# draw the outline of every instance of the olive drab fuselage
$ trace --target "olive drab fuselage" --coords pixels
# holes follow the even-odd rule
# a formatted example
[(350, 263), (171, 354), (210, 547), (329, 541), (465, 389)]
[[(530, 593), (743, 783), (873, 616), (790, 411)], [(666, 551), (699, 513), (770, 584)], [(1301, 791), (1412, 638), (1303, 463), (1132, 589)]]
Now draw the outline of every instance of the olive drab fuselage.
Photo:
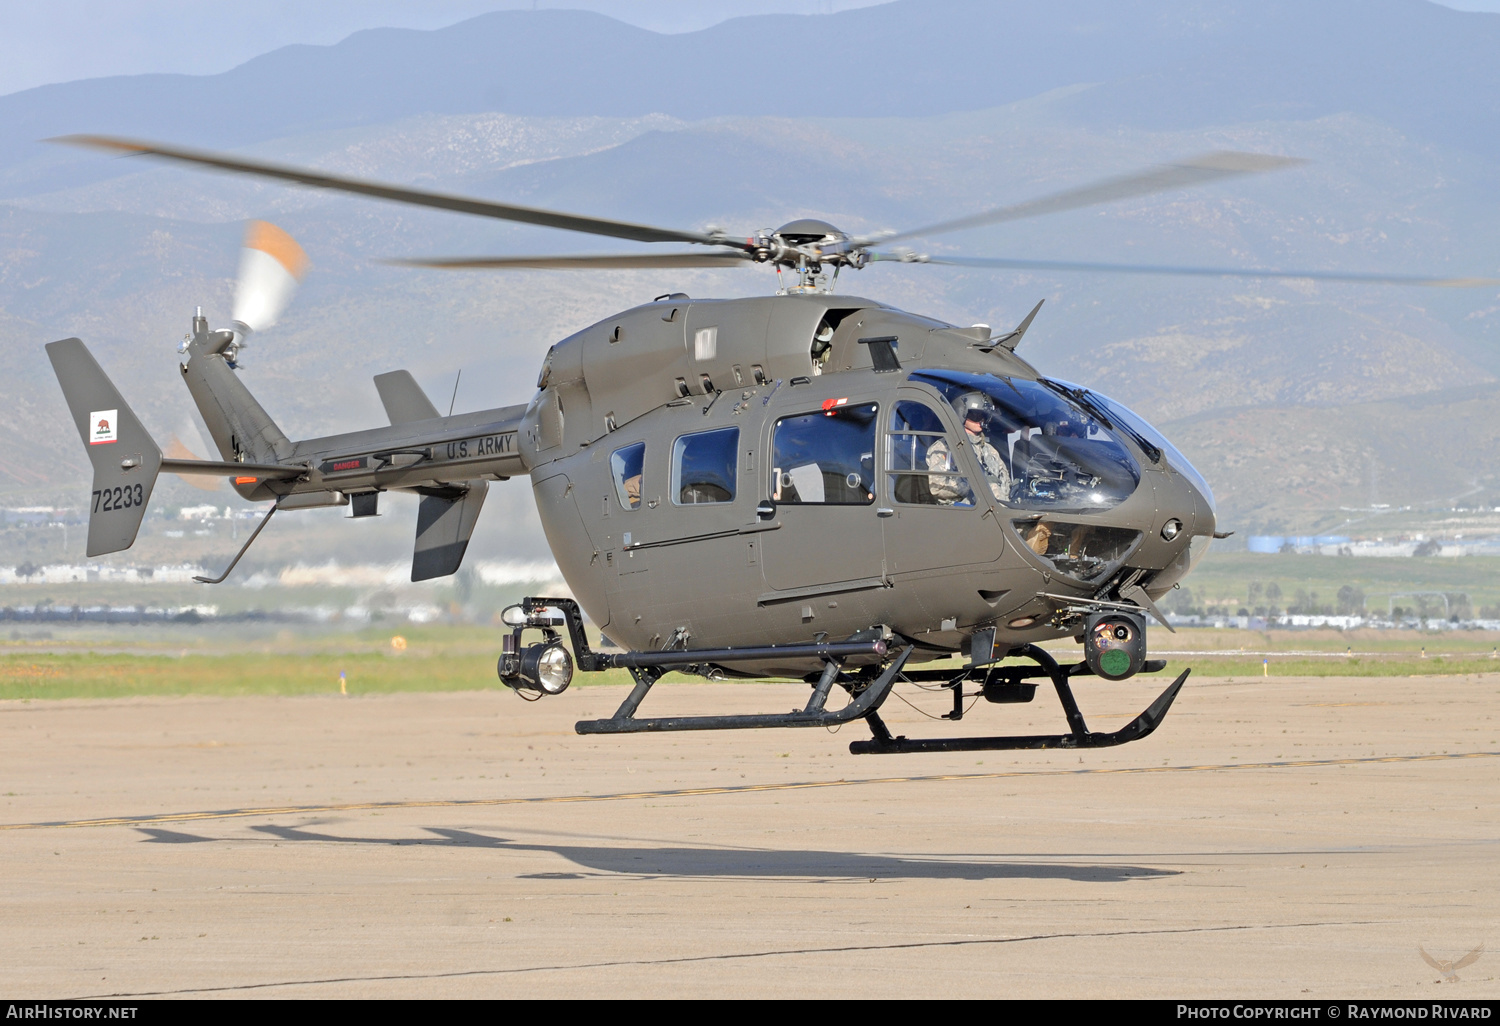
[[(517, 433), (518, 456), (529, 470), (543, 527), (562, 574), (587, 614), (615, 644), (638, 651), (838, 640), (878, 626), (916, 642), (915, 660), (958, 652), (976, 629), (993, 626), (1006, 647), (1074, 634), (1080, 630), (1068, 600), (1112, 600), (1136, 585), (1158, 598), (1186, 573), (1215, 529), (1211, 494), (1181, 455), (1115, 423), (1129, 412), (1080, 399), (1084, 412), (1043, 390), (1037, 371), (981, 328), (961, 328), (857, 298), (815, 294), (700, 301), (675, 295), (607, 318), (551, 347)], [(1014, 411), (995, 435), (1022, 480), (990, 487), (952, 396), (966, 388), (1002, 412), (1048, 405), (1057, 424), (1030, 426)], [(1112, 453), (1110, 467), (1078, 473), (1066, 452)], [(1113, 494), (1069, 502), (1057, 491), (1078, 482)], [(1027, 483), (1023, 462), (1046, 449), (1046, 470)], [(954, 481), (967, 490), (960, 501), (933, 498), (951, 492)], [(952, 474), (935, 474), (933, 461), (946, 458)], [(913, 464), (906, 452), (920, 447), (929, 457)], [(819, 464), (817, 447), (833, 452)]]

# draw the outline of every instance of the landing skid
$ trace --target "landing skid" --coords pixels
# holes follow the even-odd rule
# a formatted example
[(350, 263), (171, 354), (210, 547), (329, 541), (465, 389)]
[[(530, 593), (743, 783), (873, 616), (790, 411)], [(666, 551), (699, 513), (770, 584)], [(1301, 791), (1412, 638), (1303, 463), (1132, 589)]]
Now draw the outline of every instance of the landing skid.
[(877, 678), (855, 694), (843, 709), (829, 711), (823, 708), (833, 685), (840, 673), (840, 663), (830, 657), (805, 709), (782, 714), (676, 717), (636, 719), (634, 712), (661, 673), (653, 669), (632, 669), (637, 685), (613, 717), (606, 720), (579, 721), (574, 727), (579, 734), (607, 734), (642, 732), (789, 727), (836, 726), (861, 717), (876, 717), (876, 711), (888, 695), (913, 649), (909, 646), (901, 650)]
[(876, 711), (865, 716), (874, 736), (869, 741), (853, 741), (849, 747), (852, 754), (889, 754), (919, 752), (962, 752), (996, 750), (1101, 748), (1119, 745), (1142, 739), (1150, 734), (1159, 726), (1191, 671), (1185, 669), (1166, 690), (1142, 713), (1120, 730), (1108, 733), (1092, 732), (1088, 730), (1068, 685), (1066, 671), (1053, 662), (1051, 676), (1072, 729), (1068, 734), (951, 738), (909, 739), (903, 736), (894, 738)]
[[(578, 721), (574, 729), (580, 734), (598, 734), (795, 727), (832, 727), (863, 718), (874, 736), (849, 744), (851, 754), (879, 754), (1000, 750), (1104, 748), (1146, 738), (1160, 725), (1191, 672), (1185, 669), (1140, 715), (1116, 732), (1090, 732), (1071, 690), (1070, 678), (1090, 673), (1084, 664), (1061, 666), (1045, 649), (1027, 644), (1009, 655), (1031, 660), (1037, 667), (968, 667), (947, 683), (954, 695), (954, 710), (948, 719), (961, 720), (965, 681), (982, 680), (982, 695), (993, 702), (1029, 702), (1036, 686), (1028, 681), (1044, 677), (1052, 682), (1070, 729), (1066, 734), (914, 739), (892, 735), (878, 712), (898, 680), (938, 680), (952, 677), (949, 671), (923, 670), (902, 673), (915, 646), (903, 647), (874, 677), (845, 674), (844, 660), (855, 657), (880, 659), (889, 655), (885, 641), (829, 643), (751, 648), (652, 652), (600, 653), (589, 650), (578, 607), (572, 601), (531, 598), (522, 601), (528, 612), (546, 606), (563, 611), (582, 670), (590, 671), (616, 667), (629, 669), (637, 684), (611, 718)], [(784, 713), (743, 715), (637, 718), (635, 713), (656, 681), (677, 667), (701, 672), (719, 664), (791, 658), (822, 660), (824, 666), (805, 708)], [(826, 704), (835, 683), (850, 691), (850, 700), (840, 709), (828, 711)], [(1158, 671), (1166, 664), (1152, 661), (1145, 668)]]

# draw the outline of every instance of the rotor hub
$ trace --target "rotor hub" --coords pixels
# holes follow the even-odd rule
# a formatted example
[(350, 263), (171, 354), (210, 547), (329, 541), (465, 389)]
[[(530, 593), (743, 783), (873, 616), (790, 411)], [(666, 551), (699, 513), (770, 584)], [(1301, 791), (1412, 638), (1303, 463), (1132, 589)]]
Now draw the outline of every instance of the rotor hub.
[(817, 219), (807, 218), (792, 221), (779, 227), (772, 233), (772, 237), (779, 239), (792, 247), (814, 246), (847, 241), (849, 236), (828, 222)]

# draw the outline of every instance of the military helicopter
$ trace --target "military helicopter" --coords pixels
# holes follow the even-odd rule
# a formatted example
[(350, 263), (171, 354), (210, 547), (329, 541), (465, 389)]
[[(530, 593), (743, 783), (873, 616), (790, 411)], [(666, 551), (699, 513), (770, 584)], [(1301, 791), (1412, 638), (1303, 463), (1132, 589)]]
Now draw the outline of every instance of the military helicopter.
[[(1166, 666), (1146, 657), (1146, 617), (1167, 623), (1155, 603), (1200, 561), (1218, 529), (1211, 487), (1161, 433), (1122, 404), (1087, 387), (1045, 377), (1016, 353), (1042, 303), (1009, 332), (953, 324), (834, 291), (840, 272), (883, 260), (983, 267), (1296, 278), (1423, 285), (1495, 285), (1495, 281), (1326, 272), (1092, 264), (921, 255), (894, 243), (1289, 167), (1297, 161), (1255, 154), (1219, 152), (915, 230), (858, 236), (811, 218), (741, 237), (719, 230), (683, 231), (424, 191), (173, 146), (99, 136), (70, 136), (58, 141), (420, 206), (647, 243), (672, 242), (705, 248), (606, 255), (470, 257), (397, 261), (411, 266), (449, 269), (774, 267), (782, 284), (775, 295), (720, 301), (669, 293), (588, 326), (549, 347), (530, 403), (443, 417), (404, 369), (374, 377), (391, 425), (294, 442), (271, 420), (236, 373), (239, 349), (278, 318), (307, 264), (299, 245), (276, 227), (251, 223), (230, 326), (213, 330), (200, 308), (181, 347), (180, 371), (222, 457), (218, 462), (165, 456), (79, 338), (46, 346), (94, 470), (87, 552), (90, 557), (132, 546), (158, 473), (226, 475), (242, 498), (273, 504), (226, 570), (204, 583), (222, 582), (278, 511), (347, 505), (355, 519), (376, 515), (382, 493), (398, 489), (420, 495), (411, 579), (418, 582), (458, 570), (490, 483), (528, 474), (550, 548), (575, 599), (531, 597), (506, 611), (498, 677), (531, 700), (564, 692), (576, 672), (626, 667), (637, 684), (612, 718), (578, 722), (579, 733), (830, 726), (863, 718), (873, 736), (850, 744), (853, 753), (1104, 747), (1139, 740), (1157, 728), (1189, 675), (1186, 669), (1135, 719), (1116, 732), (1091, 732), (1070, 688), (1077, 676), (1119, 681)], [(1031, 702), (1041, 680), (1053, 684), (1069, 728), (1064, 734), (941, 738), (893, 737), (878, 712), (899, 680), (950, 692), (955, 722), (980, 698), (998, 704)], [(648, 718), (635, 713), (656, 681), (672, 670), (717, 678), (803, 678), (812, 688), (805, 708), (782, 714)], [(1083, 644), (1082, 659), (1064, 667), (1038, 643), (1071, 636)], [(584, 630), (584, 613), (617, 650), (595, 651)], [(826, 707), (835, 685), (849, 695), (839, 709)], [(961, 667), (923, 666), (960, 655)]]

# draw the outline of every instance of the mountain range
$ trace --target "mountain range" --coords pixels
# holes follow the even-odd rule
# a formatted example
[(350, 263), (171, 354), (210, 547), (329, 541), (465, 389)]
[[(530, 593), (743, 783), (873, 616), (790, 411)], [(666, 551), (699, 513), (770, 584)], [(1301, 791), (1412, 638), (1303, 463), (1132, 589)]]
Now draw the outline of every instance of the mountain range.
[[(664, 36), (580, 11), (499, 11), (438, 31), (372, 30), (329, 47), (287, 46), (220, 75), (86, 79), (0, 97), (0, 370), (9, 382), (0, 416), (0, 490), (12, 503), (73, 500), (88, 475), (40, 346), (54, 337), (84, 336), (154, 432), (176, 433), (187, 407), (170, 350), (196, 305), (225, 320), (243, 219), (268, 216), (306, 245), (314, 271), (288, 315), (249, 350), (245, 380), (292, 435), (347, 429), (383, 419), (370, 375), (405, 365), (437, 396), (462, 368), (459, 409), (524, 400), (545, 346), (583, 325), (664, 291), (733, 296), (774, 290), (771, 271), (455, 274), (394, 269), (374, 261), (390, 256), (619, 250), (629, 245), (400, 207), (45, 145), (39, 139), (82, 131), (139, 136), (524, 203), (667, 225), (751, 230), (816, 215), (858, 232), (930, 223), (1207, 150), (1236, 149), (1299, 156), (1308, 163), (1270, 175), (916, 242), (933, 254), (1496, 276), (1500, 268), (1500, 15), (1459, 12), (1416, 0), (1298, 3), (901, 0), (833, 15), (741, 17), (700, 32)], [(1491, 443), (1500, 439), (1500, 300), (1496, 292), (893, 265), (845, 275), (839, 289), (960, 323), (1013, 324), (1040, 297), (1049, 301), (1022, 349), (1043, 371), (1086, 383), (1135, 406), (1177, 440), (1217, 487), (1226, 526), (1288, 530), (1329, 525), (1350, 502), (1500, 501)], [(541, 544), (523, 487), (495, 488), (475, 545), (482, 552), (529, 554)], [(198, 495), (168, 484), (162, 502)]]

